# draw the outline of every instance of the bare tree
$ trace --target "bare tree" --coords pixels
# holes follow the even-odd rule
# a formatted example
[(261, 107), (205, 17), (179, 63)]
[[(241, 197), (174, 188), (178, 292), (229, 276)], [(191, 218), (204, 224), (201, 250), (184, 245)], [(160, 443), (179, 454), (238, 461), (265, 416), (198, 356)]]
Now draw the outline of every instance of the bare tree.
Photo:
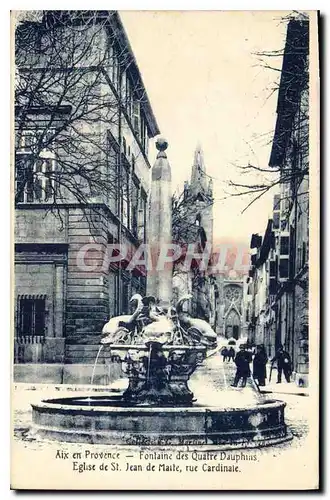
[[(203, 244), (204, 237), (199, 226), (196, 226), (195, 214), (191, 212), (191, 207), (196, 205), (196, 197), (191, 193), (184, 190), (178, 194), (176, 192), (172, 198), (172, 237), (174, 242), (178, 244), (185, 245), (189, 243), (199, 243)], [(214, 199), (211, 197), (206, 205), (203, 201), (203, 205), (198, 208), (199, 212), (205, 210), (214, 204)]]
[[(257, 165), (250, 162), (246, 165), (234, 164), (240, 175), (240, 180), (244, 175), (244, 181), (228, 181), (229, 191), (225, 198), (234, 197), (243, 197), (248, 200), (242, 212), (246, 210), (264, 195), (275, 188), (286, 186), (288, 189), (282, 190), (282, 199), (288, 198), (288, 214), (290, 210), (290, 205), (296, 197), (305, 196), (307, 192), (299, 188), (304, 178), (308, 177), (309, 169), (308, 163), (309, 147), (309, 106), (308, 99), (309, 77), (309, 40), (308, 19), (307, 15), (294, 13), (278, 21), (288, 23), (288, 33), (285, 46), (280, 50), (255, 52), (257, 63), (262, 68), (280, 73), (280, 80), (274, 82), (271, 87), (269, 97), (275, 92), (279, 92), (277, 112), (281, 114), (281, 119), (277, 124), (274, 137), (268, 133), (263, 134), (267, 145), (272, 144), (272, 149), (269, 167)], [(272, 59), (285, 56), (286, 64), (280, 69), (272, 64)], [(256, 157), (252, 144), (247, 142), (252, 156)]]
[[(208, 273), (200, 269), (198, 260), (193, 259), (189, 271), (183, 266), (187, 249), (189, 244), (194, 244), (194, 251), (202, 253), (206, 242), (204, 229), (196, 224), (195, 212), (191, 209), (196, 206), (196, 198), (191, 192), (184, 189), (181, 193), (172, 195), (172, 234), (173, 242), (179, 245), (182, 250), (181, 258), (174, 262), (173, 271), (173, 277), (179, 277), (189, 272), (190, 285), (192, 292), (191, 312), (195, 316), (207, 320), (211, 319), (212, 313), (214, 306), (211, 301), (210, 291), (211, 281), (214, 279), (208, 275)], [(213, 204), (214, 200), (210, 197), (209, 201), (198, 208), (199, 213)]]
[(15, 45), (15, 177), (16, 184), (15, 203), (37, 201), (46, 201), (48, 209), (61, 217), (60, 208), (64, 202), (78, 203), (87, 215), (91, 215), (91, 206), (111, 197), (114, 205), (118, 204), (118, 196), (129, 198), (129, 190), (126, 186), (125, 171), (121, 168), (120, 129), (123, 115), (133, 116), (134, 106), (146, 98), (138, 83), (129, 88), (123, 76), (132, 64), (132, 57), (124, 43), (120, 43), (121, 32), (117, 29), (113, 11), (33, 11), (24, 15), (16, 12)]

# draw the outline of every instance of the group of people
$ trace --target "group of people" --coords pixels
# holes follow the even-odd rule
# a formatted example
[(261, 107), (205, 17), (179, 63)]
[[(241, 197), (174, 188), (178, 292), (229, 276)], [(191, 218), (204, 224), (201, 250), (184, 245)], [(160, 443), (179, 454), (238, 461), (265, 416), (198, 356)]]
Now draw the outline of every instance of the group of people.
[(221, 350), (221, 354), (223, 358), (223, 362), (227, 362), (234, 361), (236, 353), (234, 348), (231, 346), (230, 348), (224, 347)]
[[(235, 351), (232, 347), (229, 349), (225, 348), (226, 352), (221, 351), (224, 361), (228, 358), (228, 360), (233, 359), (236, 365), (236, 373), (232, 386), (237, 387), (240, 380), (242, 379), (242, 387), (246, 386), (247, 379), (251, 376), (251, 371), (250, 364), (252, 361), (252, 374), (253, 378), (258, 384), (258, 386), (265, 386), (266, 382), (268, 357), (264, 345), (262, 344), (255, 347), (242, 344), (239, 346), (239, 350), (235, 355)], [(282, 345), (280, 345), (271, 361), (271, 371), (276, 365), (277, 369), (277, 383), (281, 383), (283, 373), (286, 381), (290, 382), (292, 370), (292, 365), (289, 353), (285, 351)], [(231, 353), (229, 358), (229, 352), (232, 348), (234, 355)]]

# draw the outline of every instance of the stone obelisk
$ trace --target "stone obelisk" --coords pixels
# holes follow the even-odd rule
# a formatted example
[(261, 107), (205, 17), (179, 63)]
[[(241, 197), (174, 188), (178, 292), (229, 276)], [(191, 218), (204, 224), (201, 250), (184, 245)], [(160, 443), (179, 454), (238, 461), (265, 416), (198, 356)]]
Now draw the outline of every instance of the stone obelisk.
[(148, 237), (148, 248), (151, 253), (153, 263), (152, 270), (149, 270), (147, 276), (147, 295), (151, 295), (159, 300), (159, 305), (165, 309), (169, 307), (172, 297), (172, 263), (167, 262), (164, 266), (162, 256), (167, 255), (169, 246), (172, 242), (172, 201), (171, 178), (171, 169), (165, 152), (168, 146), (167, 141), (163, 138), (158, 138), (156, 142), (156, 147), (158, 151), (157, 157), (152, 169), (151, 186), (149, 204)]

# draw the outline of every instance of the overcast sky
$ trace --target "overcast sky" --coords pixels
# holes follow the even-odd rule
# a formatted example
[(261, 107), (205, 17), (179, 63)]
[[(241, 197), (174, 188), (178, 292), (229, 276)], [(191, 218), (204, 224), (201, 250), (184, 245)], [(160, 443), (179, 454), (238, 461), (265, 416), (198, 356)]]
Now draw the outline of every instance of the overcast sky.
[[(277, 92), (270, 97), (274, 82), (278, 82), (280, 73), (262, 68), (253, 52), (282, 49), (285, 41), (286, 25), (279, 19), (289, 13), (283, 12), (173, 11), (145, 11), (120, 13), (140, 69), (161, 133), (169, 141), (168, 156), (172, 168), (173, 188), (182, 187), (184, 180), (189, 179), (196, 145), (199, 141), (203, 148), (207, 173), (214, 179), (214, 238), (218, 240), (224, 238), (249, 243), (251, 233), (264, 231), (272, 206), (270, 195), (264, 198), (242, 215), (241, 212), (249, 200), (240, 198), (221, 200), (228, 189), (227, 180), (244, 180), (233, 164), (252, 164), (267, 168), (271, 145), (266, 144), (272, 137), (276, 116)], [(280, 69), (282, 58), (271, 58), (270, 63)], [(152, 146), (150, 160), (154, 162), (155, 152)]]

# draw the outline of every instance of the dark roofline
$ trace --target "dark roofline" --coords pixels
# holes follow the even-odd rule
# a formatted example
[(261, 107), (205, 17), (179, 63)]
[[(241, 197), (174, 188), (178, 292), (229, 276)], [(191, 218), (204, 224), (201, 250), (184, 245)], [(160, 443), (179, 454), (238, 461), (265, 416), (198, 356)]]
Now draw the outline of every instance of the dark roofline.
[(252, 234), (250, 242), (250, 249), (258, 248), (261, 246), (262, 242), (262, 237), (257, 233), (253, 233), (255, 234)]
[(130, 54), (133, 62), (134, 68), (142, 87), (144, 91), (142, 103), (147, 122), (151, 133), (151, 138), (161, 133), (158, 125), (150, 103), (140, 70), (130, 43), (125, 29), (118, 12), (114, 11), (113, 19), (117, 22), (121, 35), (123, 39), (124, 43)]
[(305, 69), (309, 52), (309, 21), (293, 19), (288, 23), (286, 40), (283, 59), (277, 105), (277, 116), (275, 130), (269, 164), (270, 167), (280, 166), (284, 158), (287, 142), (290, 135), (293, 120), (298, 104), (299, 96), (306, 83), (307, 75)]

